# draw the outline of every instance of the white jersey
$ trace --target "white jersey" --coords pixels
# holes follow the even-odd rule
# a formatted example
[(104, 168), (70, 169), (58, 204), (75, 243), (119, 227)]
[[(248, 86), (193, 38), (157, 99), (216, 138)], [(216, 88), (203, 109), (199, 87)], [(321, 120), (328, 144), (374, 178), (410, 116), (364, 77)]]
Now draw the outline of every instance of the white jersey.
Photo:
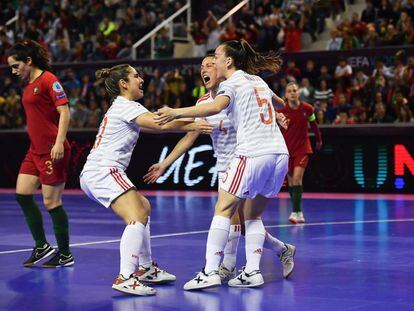
[[(222, 111), (215, 115), (203, 118), (209, 123), (214, 125), (214, 128), (211, 134), (212, 142), (213, 143), (214, 155), (217, 160), (216, 167), (219, 172), (225, 172), (230, 164), (235, 152), (236, 144), (236, 132), (231, 122), (224, 111)], [(209, 92), (197, 101), (196, 105), (205, 104), (211, 104), (214, 100)]]
[(106, 113), (101, 124), (93, 147), (90, 152), (83, 170), (95, 170), (101, 167), (115, 167), (124, 170), (128, 167), (133, 151), (139, 136), (140, 127), (134, 122), (135, 118), (144, 113), (149, 111), (139, 103), (128, 100), (124, 97), (118, 96), (114, 101)]
[(266, 83), (259, 77), (255, 75), (250, 75), (241, 70), (237, 70), (230, 78), (220, 84), (217, 94), (217, 96), (227, 96), (230, 100), (228, 107), (225, 110), (228, 116), (237, 132), (237, 144), (235, 154), (250, 157), (254, 157), (269, 154), (288, 154), (288, 150), (282, 135), (276, 121), (276, 114), (272, 102), (272, 92)]

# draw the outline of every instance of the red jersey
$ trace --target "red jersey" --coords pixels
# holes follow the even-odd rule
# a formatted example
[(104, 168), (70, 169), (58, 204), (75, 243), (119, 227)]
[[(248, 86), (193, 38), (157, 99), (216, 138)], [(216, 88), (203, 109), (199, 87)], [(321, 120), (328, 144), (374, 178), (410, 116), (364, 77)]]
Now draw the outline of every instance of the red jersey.
[[(56, 76), (50, 72), (45, 71), (32, 82), (26, 85), (23, 92), (22, 102), (26, 113), (27, 127), (28, 134), (31, 142), (30, 151), (36, 154), (44, 154), (49, 153), (55, 143), (58, 131), (58, 124), (60, 115), (57, 110), (57, 107), (68, 103), (68, 99), (63, 89)], [(65, 149), (70, 148), (69, 141), (65, 140), (64, 145)]]
[(296, 28), (292, 30), (286, 28), (284, 29), (285, 33), (285, 51), (292, 52), (296, 52), (301, 50), (301, 39), (302, 29), (298, 28)]
[(283, 135), (290, 155), (290, 157), (307, 154), (311, 154), (313, 153), (308, 133), (308, 129), (309, 117), (314, 113), (314, 109), (309, 103), (301, 102), (297, 109), (292, 109), (288, 104), (282, 109), (277, 111), (280, 113), (283, 113), (287, 119), (288, 123), (288, 127), (287, 130), (281, 129)]

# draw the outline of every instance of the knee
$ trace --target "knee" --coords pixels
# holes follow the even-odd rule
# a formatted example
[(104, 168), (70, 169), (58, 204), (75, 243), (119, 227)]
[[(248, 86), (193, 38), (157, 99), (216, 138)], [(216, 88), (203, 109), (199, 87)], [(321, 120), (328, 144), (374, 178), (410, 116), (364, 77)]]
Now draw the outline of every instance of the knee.
[(143, 208), (146, 212), (148, 216), (151, 214), (151, 205), (148, 199), (144, 197), (141, 197), (141, 201), (143, 206)]
[(60, 200), (56, 200), (56, 199), (52, 197), (46, 196), (47, 197), (43, 197), (43, 203), (46, 209), (49, 210), (50, 210), (62, 204)]
[(123, 219), (127, 225), (133, 222), (140, 222), (145, 225), (147, 224), (149, 215), (150, 215), (150, 206), (149, 204), (147, 205), (143, 205), (132, 208), (129, 211), (123, 218)]
[(261, 213), (252, 209), (248, 209), (250, 210), (246, 211), (244, 217), (246, 218), (244, 219), (245, 221), (252, 220), (256, 220), (261, 219)]

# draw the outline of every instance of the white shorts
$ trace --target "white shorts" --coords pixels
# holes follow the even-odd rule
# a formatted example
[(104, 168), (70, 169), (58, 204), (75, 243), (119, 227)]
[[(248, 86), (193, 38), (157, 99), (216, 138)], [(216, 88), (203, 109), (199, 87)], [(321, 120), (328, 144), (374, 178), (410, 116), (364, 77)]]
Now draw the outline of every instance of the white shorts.
[(80, 184), (81, 188), (89, 198), (103, 205), (108, 208), (115, 199), (130, 189), (135, 187), (133, 184), (128, 178), (122, 169), (110, 167), (103, 167), (96, 170), (92, 170), (82, 171), (80, 178)]
[(218, 190), (223, 187), (224, 182), (223, 182), (225, 179), (227, 175), (226, 172), (220, 171), (218, 173)]
[(268, 198), (274, 197), (277, 195), (281, 188), (288, 170), (288, 166), (289, 156), (286, 154), (273, 154), (254, 157), (235, 156), (232, 161), (225, 175), (221, 180), (220, 188), (240, 198), (253, 198), (260, 194), (261, 195)]

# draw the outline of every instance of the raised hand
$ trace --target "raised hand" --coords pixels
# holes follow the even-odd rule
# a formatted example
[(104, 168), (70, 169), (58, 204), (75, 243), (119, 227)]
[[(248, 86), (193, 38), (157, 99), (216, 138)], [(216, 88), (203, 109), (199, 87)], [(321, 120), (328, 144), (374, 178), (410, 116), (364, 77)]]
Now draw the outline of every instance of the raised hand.
[(164, 171), (165, 171), (166, 167), (160, 163), (159, 163), (152, 165), (149, 169), (147, 175), (144, 175), (143, 179), (145, 183), (150, 184), (155, 183), (158, 178), (163, 175)]

